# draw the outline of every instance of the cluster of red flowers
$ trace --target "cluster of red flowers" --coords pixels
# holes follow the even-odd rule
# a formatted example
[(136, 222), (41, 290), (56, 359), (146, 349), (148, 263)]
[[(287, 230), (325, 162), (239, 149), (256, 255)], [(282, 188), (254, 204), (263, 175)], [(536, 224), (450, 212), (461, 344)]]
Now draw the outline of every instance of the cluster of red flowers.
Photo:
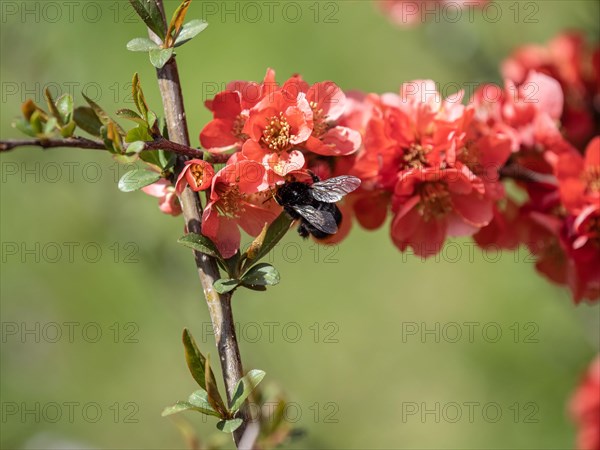
[(274, 71), (268, 70), (263, 83), (237, 81), (229, 84), (226, 90), (205, 103), (215, 117), (200, 132), (200, 142), (207, 151), (216, 155), (227, 152), (228, 158), (224, 166), (215, 173), (213, 165), (206, 161), (195, 159), (187, 162), (174, 187), (160, 187), (167, 190), (161, 202), (161, 210), (175, 215), (181, 211), (175, 207), (169, 207), (170, 194), (174, 191), (180, 194), (187, 184), (195, 191), (208, 191), (207, 201), (202, 220), (202, 233), (214, 241), (223, 257), (228, 258), (234, 255), (240, 247), (241, 235), (239, 227), (251, 236), (257, 236), (266, 224), (271, 223), (283, 209), (273, 199), (273, 190), (291, 177), (302, 178), (307, 176), (306, 168), (315, 168), (319, 160), (349, 155), (358, 151), (362, 143), (360, 132), (337, 123), (346, 108), (346, 96), (334, 82), (317, 83), (311, 86), (299, 76), (292, 77), (281, 86), (276, 83)]
[[(270, 69), (262, 83), (235, 81), (206, 104), (214, 116), (200, 133), (200, 142), (208, 152), (228, 157), (226, 165), (215, 173), (213, 165), (201, 160), (188, 161), (174, 188), (166, 184), (149, 188), (163, 192), (161, 207), (167, 213), (179, 213), (174, 198), (187, 184), (195, 191), (207, 190), (207, 203), (203, 218), (203, 233), (214, 241), (225, 258), (233, 255), (240, 246), (240, 227), (250, 235), (255, 236), (283, 210), (273, 199), (275, 189), (291, 177), (301, 177), (310, 170), (323, 179), (343, 174), (360, 177), (362, 185), (339, 205), (344, 217), (339, 231), (327, 240), (340, 241), (349, 232), (353, 216), (365, 229), (378, 229), (392, 211), (391, 240), (402, 251), (409, 249), (425, 258), (439, 253), (447, 237), (473, 236), (479, 246), (512, 249), (525, 243), (537, 258), (537, 269), (554, 281), (570, 285), (576, 303), (585, 298), (594, 300), (600, 297), (600, 137), (591, 138), (599, 133), (597, 104), (600, 93), (598, 49), (594, 54), (592, 68), (585, 65), (591, 53), (580, 38), (570, 33), (553, 40), (549, 50), (542, 47), (526, 47), (504, 63), (505, 86), (483, 85), (465, 102), (461, 91), (444, 99), (431, 79), (403, 83), (398, 93), (368, 94), (342, 91), (333, 81), (309, 85), (297, 74), (280, 86)], [(527, 193), (527, 201), (519, 203), (506, 193), (503, 179), (512, 178), (518, 188)]]

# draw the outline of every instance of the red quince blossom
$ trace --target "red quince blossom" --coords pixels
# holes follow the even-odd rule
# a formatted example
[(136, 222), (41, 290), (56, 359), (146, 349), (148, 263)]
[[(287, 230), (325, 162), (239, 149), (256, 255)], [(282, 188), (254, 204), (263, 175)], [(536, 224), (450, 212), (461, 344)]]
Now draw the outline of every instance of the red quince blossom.
[[(214, 118), (201, 132), (201, 143), (212, 152), (222, 152), (230, 149), (241, 150), (241, 155), (235, 158), (255, 161), (264, 165), (271, 183), (281, 183), (289, 173), (306, 168), (307, 160), (314, 160), (318, 157), (334, 157), (345, 156), (355, 153), (361, 145), (360, 132), (338, 123), (346, 108), (346, 96), (335, 83), (328, 81), (311, 86), (298, 75), (291, 77), (280, 87), (275, 82), (273, 70), (269, 70), (262, 85), (254, 83), (238, 82), (231, 83), (225, 91), (220, 93), (206, 105), (213, 111)], [(251, 91), (254, 95), (244, 95)]]
[(173, 216), (177, 216), (181, 214), (182, 210), (174, 188), (170, 182), (166, 179), (162, 179), (146, 187), (142, 188), (143, 192), (159, 199), (159, 207), (162, 212)]
[(567, 140), (580, 149), (584, 148), (593, 135), (600, 133), (600, 124), (598, 120), (598, 99), (600, 95), (600, 45), (591, 46), (587, 44), (584, 35), (576, 30), (559, 34), (545, 45), (531, 44), (520, 47), (507, 59), (502, 63), (502, 72), (505, 78), (510, 79), (518, 85), (524, 82), (531, 71), (541, 72), (557, 80), (563, 90), (565, 99), (565, 106), (561, 118), (562, 127)]
[(202, 233), (213, 241), (224, 258), (230, 258), (236, 253), (240, 246), (241, 234), (238, 226), (251, 236), (257, 236), (262, 230), (265, 224), (270, 224), (277, 216), (277, 212), (272, 206), (264, 203), (274, 203), (270, 193), (264, 183), (265, 168), (257, 162), (248, 160), (241, 160), (233, 163), (228, 164), (217, 173), (212, 180), (212, 188), (209, 201), (204, 210), (202, 218)]
[(350, 196), (357, 219), (369, 230), (383, 224), (390, 199), (394, 218), (391, 225), (392, 240), (401, 251), (410, 246), (417, 255), (430, 256), (439, 252), (447, 236), (467, 236), (473, 234), (492, 220), (494, 202), (504, 197), (504, 190), (499, 181), (498, 172), (511, 154), (510, 140), (506, 132), (484, 130), (489, 134), (484, 134), (476, 121), (474, 107), (462, 105), (462, 91), (443, 100), (432, 80), (417, 80), (402, 85), (399, 94), (384, 94), (377, 98), (368, 96), (368, 121), (365, 127), (364, 146), (358, 153), (352, 173), (364, 180), (362, 189)]
[(590, 365), (570, 401), (569, 408), (570, 415), (578, 427), (576, 445), (579, 450), (600, 450), (600, 356), (597, 356)]
[(296, 147), (305, 143), (311, 135), (313, 130), (313, 114), (308, 101), (302, 93), (293, 99), (282, 90), (266, 97), (251, 110), (243, 131), (248, 137), (242, 148), (242, 154), (247, 158), (261, 163), (277, 175), (284, 176), (292, 171), (302, 169), (305, 163), (304, 156)]
[(196, 192), (208, 189), (211, 185), (214, 174), (214, 170), (211, 164), (205, 161), (197, 159), (193, 159), (185, 162), (184, 168), (179, 175), (175, 186), (177, 194), (181, 194), (187, 184), (192, 190)]
[(226, 90), (217, 94), (214, 99), (205, 101), (206, 107), (213, 112), (213, 119), (203, 129), (200, 134), (200, 141), (202, 146), (212, 153), (220, 153), (234, 148), (239, 150), (247, 137), (243, 133), (244, 126), (251, 108), (276, 88), (274, 70), (268, 69), (263, 82), (259, 84), (254, 82), (236, 81), (229, 83)]

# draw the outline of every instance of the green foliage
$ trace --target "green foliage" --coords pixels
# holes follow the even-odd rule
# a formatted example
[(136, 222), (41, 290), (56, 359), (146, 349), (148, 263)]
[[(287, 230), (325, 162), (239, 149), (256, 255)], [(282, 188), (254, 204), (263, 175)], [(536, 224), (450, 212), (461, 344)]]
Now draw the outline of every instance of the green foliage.
[(174, 48), (183, 45), (192, 39), (205, 29), (208, 25), (205, 21), (196, 19), (184, 24), (186, 15), (192, 0), (184, 0), (176, 9), (166, 30), (163, 18), (159, 10), (158, 17), (154, 17), (151, 9), (155, 1), (149, 1), (145, 8), (143, 0), (130, 0), (136, 11), (149, 28), (153, 30), (160, 38), (163, 41), (160, 45), (147, 38), (143, 37), (134, 38), (127, 43), (127, 49), (136, 52), (147, 52), (152, 65), (158, 69), (163, 68), (168, 61), (174, 56)]
[(158, 36), (164, 41), (166, 34), (166, 26), (161, 12), (157, 4), (154, 0), (129, 0), (134, 9), (146, 25)]
[(255, 369), (248, 372), (243, 378), (239, 380), (236, 386), (229, 410), (232, 411), (237, 411), (242, 405), (245, 400), (262, 380), (266, 374), (264, 371)]
[(144, 169), (135, 169), (128, 172), (122, 176), (118, 183), (118, 188), (123, 192), (133, 192), (156, 182), (161, 178), (160, 174), (150, 170)]

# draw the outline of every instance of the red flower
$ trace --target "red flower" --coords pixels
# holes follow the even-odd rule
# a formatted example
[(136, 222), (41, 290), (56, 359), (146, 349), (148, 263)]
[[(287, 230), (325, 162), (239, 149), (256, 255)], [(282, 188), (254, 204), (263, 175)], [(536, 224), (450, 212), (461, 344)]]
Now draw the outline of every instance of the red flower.
[(232, 257), (240, 247), (241, 236), (238, 225), (247, 233), (252, 236), (257, 236), (261, 231), (266, 223), (270, 223), (278, 216), (272, 205), (265, 206), (265, 200), (269, 203), (275, 203), (270, 198), (270, 191), (265, 191), (264, 178), (265, 168), (257, 162), (246, 160), (242, 160), (235, 163), (227, 165), (216, 174), (212, 181), (212, 189), (209, 202), (204, 210), (202, 220), (202, 233), (211, 239), (215, 244), (224, 258)]
[(266, 97), (251, 110), (243, 131), (248, 137), (242, 148), (243, 155), (247, 158), (261, 163), (277, 175), (284, 176), (290, 172), (304, 168), (304, 156), (296, 147), (306, 142), (313, 132), (313, 114), (308, 101), (303, 94), (299, 94), (297, 98), (291, 98), (282, 90)]
[(159, 199), (159, 207), (162, 212), (174, 216), (181, 215), (182, 209), (174, 189), (170, 182), (164, 179), (157, 181), (157, 182), (143, 188), (142, 189), (143, 192)]
[(493, 216), (492, 202), (484, 197), (483, 188), (474, 176), (463, 166), (457, 163), (457, 167), (443, 170), (435, 169), (412, 169), (401, 173), (394, 192), (393, 209), (395, 213), (391, 231), (392, 240), (399, 249), (403, 251), (410, 245), (415, 254), (426, 257), (437, 254), (441, 249), (447, 235), (454, 236), (464, 236), (471, 235), (490, 222)]
[(233, 148), (240, 149), (247, 136), (242, 132), (249, 113), (249, 109), (275, 89), (274, 71), (269, 68), (262, 84), (238, 81), (229, 83), (226, 90), (216, 95), (214, 99), (205, 102), (207, 108), (213, 112), (213, 120), (208, 123), (201, 132), (200, 137), (201, 145), (212, 153), (220, 153)]
[(562, 202), (567, 209), (574, 214), (579, 213), (586, 205), (591, 204), (600, 205), (600, 136), (596, 136), (588, 145), (586, 149), (585, 158), (581, 157), (578, 153), (574, 152), (565, 153), (559, 157), (555, 170), (559, 182), (559, 186)]
[(208, 189), (211, 185), (214, 174), (214, 170), (211, 164), (205, 161), (197, 159), (193, 159), (185, 162), (185, 166), (179, 175), (175, 185), (177, 194), (182, 193), (186, 185), (189, 185), (192, 190), (196, 192)]
[(569, 411), (573, 420), (578, 425), (577, 442), (577, 448), (580, 450), (600, 450), (600, 356), (597, 356), (591, 364), (576, 391), (572, 396), (569, 407)]
[(599, 133), (598, 121), (594, 118), (597, 112), (594, 106), (594, 99), (600, 95), (600, 47), (591, 48), (585, 41), (585, 37), (579, 32), (568, 32), (557, 36), (545, 45), (526, 45), (516, 50), (502, 65), (502, 72), (505, 77), (511, 79), (518, 85), (524, 82), (531, 71), (541, 72), (557, 80), (561, 85), (565, 98), (565, 106), (561, 120), (567, 139), (582, 150), (592, 136)]

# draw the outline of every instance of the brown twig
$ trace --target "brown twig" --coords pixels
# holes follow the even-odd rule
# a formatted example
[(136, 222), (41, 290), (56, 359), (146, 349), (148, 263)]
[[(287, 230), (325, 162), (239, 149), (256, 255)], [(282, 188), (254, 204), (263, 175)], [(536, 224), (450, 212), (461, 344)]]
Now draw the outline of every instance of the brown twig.
[[(41, 139), (34, 138), (30, 139), (18, 139), (0, 140), (0, 152), (7, 152), (19, 147), (24, 147), (28, 146), (39, 147), (46, 149), (53, 148), (77, 148), (84, 149), (107, 150), (103, 142), (82, 137), (72, 137), (70, 138), (63, 138)], [(170, 151), (176, 154), (192, 158), (202, 159), (205, 154), (203, 150), (197, 149), (162, 138), (158, 138), (153, 141), (146, 142), (142, 151), (155, 150), (160, 149)], [(226, 162), (230, 155), (224, 154), (217, 155), (211, 154), (208, 160), (214, 163), (221, 163)], [(128, 144), (123, 147), (127, 150)]]
[[(209, 256), (200, 252), (194, 251), (197, 269), (202, 285), (213, 327), (229, 403), (234, 395), (236, 384), (243, 375), (242, 364), (236, 334), (231, 306), (231, 294), (220, 295), (213, 289), (213, 284), (220, 276), (216, 260)], [(183, 145), (189, 145), (189, 137), (181, 87), (177, 65), (175, 58), (171, 58), (162, 69), (157, 69), (158, 82), (163, 102), (165, 117), (170, 139)], [(202, 208), (198, 195), (188, 187), (179, 195), (188, 231), (195, 233), (201, 233), (201, 224)], [(243, 406), (240, 417), (245, 421), (234, 433), (234, 439), (237, 446), (243, 435), (248, 420), (247, 409)], [(160, 45), (160, 39), (152, 31), (148, 30), (151, 39)], [(166, 24), (163, 4), (163, 0), (154, 0), (161, 10)], [(180, 157), (177, 167), (181, 169), (183, 161)]]

